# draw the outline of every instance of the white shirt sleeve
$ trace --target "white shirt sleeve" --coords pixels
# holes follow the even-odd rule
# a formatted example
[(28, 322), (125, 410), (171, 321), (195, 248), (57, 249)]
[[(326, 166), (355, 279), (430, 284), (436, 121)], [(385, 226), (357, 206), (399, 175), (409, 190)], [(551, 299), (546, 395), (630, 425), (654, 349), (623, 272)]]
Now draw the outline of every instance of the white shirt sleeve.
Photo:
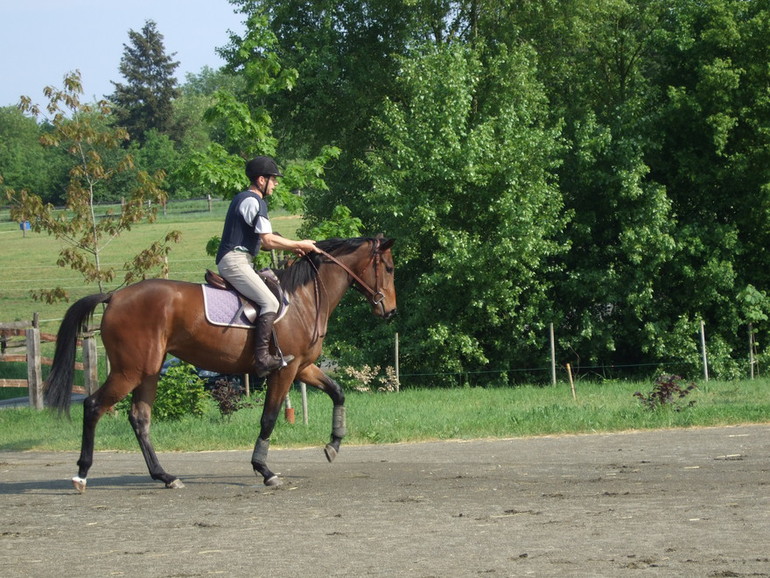
[(247, 198), (240, 204), (239, 209), (241, 214), (245, 221), (254, 227), (254, 231), (259, 234), (272, 233), (272, 227), (270, 221), (263, 216), (259, 215), (259, 202), (253, 198)]
[(258, 216), (255, 226), (255, 232), (261, 234), (272, 233), (272, 226), (270, 220), (262, 216)]

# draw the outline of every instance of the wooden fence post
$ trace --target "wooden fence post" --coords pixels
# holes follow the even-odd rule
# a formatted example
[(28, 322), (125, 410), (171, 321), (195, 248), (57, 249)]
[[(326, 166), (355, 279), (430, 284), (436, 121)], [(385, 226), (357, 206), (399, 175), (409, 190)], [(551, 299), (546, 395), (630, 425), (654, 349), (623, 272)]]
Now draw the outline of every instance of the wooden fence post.
[(93, 332), (89, 332), (83, 335), (82, 345), (83, 349), (83, 364), (84, 386), (87, 395), (93, 394), (98, 388), (98, 362), (95, 336)]
[(549, 328), (550, 356), (551, 354), (551, 379), (552, 385), (556, 385), (556, 353), (555, 344), (554, 325), (551, 321)]
[(40, 336), (39, 328), (34, 326), (25, 330), (27, 361), (28, 389), (29, 393), (30, 406), (41, 411), (44, 407), (43, 396), (43, 385), (41, 363)]
[(704, 381), (707, 382), (709, 381), (708, 365), (707, 351), (706, 346), (705, 327), (705, 323), (701, 319), (700, 326), (700, 336), (702, 357), (703, 367)]
[(399, 358), (400, 354), (399, 351), (400, 347), (399, 340), (399, 336), (398, 332), (395, 333), (394, 350), (395, 378), (395, 386), (396, 392), (400, 392), (400, 367)]

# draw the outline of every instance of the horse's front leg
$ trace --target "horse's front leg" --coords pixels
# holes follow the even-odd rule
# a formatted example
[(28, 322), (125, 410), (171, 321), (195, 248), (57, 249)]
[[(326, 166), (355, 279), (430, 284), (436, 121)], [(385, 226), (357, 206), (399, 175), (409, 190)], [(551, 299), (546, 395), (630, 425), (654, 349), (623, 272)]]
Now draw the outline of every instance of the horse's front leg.
[(324, 449), (327, 460), (332, 463), (339, 452), (341, 440), (346, 436), (345, 396), (341, 386), (315, 365), (309, 365), (296, 375), (298, 380), (315, 387), (327, 393), (333, 402), (331, 439)]
[(271, 436), (292, 380), (288, 373), (283, 377), (280, 371), (272, 373), (268, 378), (268, 386), (261, 419), (261, 424), (259, 436), (256, 441), (252, 456), (251, 462), (255, 472), (263, 477), (263, 481), (266, 486), (278, 486), (282, 484), (280, 478), (267, 467), (267, 457)]

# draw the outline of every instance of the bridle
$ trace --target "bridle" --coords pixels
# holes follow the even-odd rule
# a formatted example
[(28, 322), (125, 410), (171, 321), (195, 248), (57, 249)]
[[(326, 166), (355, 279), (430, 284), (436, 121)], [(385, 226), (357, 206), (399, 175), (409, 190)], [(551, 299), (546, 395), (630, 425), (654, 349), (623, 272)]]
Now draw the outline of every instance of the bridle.
[[(382, 281), (379, 272), (379, 266), (381, 262), (380, 239), (374, 239), (375, 244), (372, 251), (371, 257), (358, 275), (354, 272), (346, 265), (333, 256), (322, 249), (318, 248), (318, 252), (339, 266), (349, 274), (353, 279), (353, 286), (360, 292), (365, 295), (373, 306), (380, 305), (384, 317), (385, 313), (383, 301), (385, 297), (382, 291), (381, 286)], [(373, 264), (375, 276), (375, 287), (373, 288), (361, 279), (361, 274)]]
[[(375, 239), (370, 259), (362, 269), (360, 274), (357, 274), (346, 265), (335, 257), (322, 249), (317, 248), (317, 252), (343, 269), (346, 273), (352, 277), (352, 284), (354, 288), (366, 296), (369, 302), (374, 306), (380, 305), (382, 312), (384, 318), (386, 315), (384, 301), (385, 296), (381, 288), (382, 280), (379, 273), (379, 266), (381, 262), (380, 239)], [(321, 332), (320, 289), (318, 276), (316, 276), (314, 283), (315, 290), (316, 310), (316, 316), (313, 342), (322, 337)], [(361, 277), (363, 273), (370, 265), (373, 265), (375, 274), (375, 287), (373, 288), (366, 283)], [(314, 268), (318, 271), (309, 255), (304, 255)]]

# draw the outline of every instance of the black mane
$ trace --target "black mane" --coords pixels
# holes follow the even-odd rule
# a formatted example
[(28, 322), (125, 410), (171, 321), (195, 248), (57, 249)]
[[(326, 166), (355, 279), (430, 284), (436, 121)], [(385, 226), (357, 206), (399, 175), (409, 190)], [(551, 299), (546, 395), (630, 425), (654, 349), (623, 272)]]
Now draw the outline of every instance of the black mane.
[[(292, 294), (299, 288), (311, 282), (317, 275), (317, 271), (323, 262), (328, 261), (321, 253), (313, 253), (297, 261), (287, 268), (276, 270), (282, 286), (287, 293)], [(332, 256), (339, 257), (353, 252), (369, 241), (375, 248), (377, 239), (366, 237), (347, 238), (347, 239), (334, 238), (315, 242), (317, 246)]]

